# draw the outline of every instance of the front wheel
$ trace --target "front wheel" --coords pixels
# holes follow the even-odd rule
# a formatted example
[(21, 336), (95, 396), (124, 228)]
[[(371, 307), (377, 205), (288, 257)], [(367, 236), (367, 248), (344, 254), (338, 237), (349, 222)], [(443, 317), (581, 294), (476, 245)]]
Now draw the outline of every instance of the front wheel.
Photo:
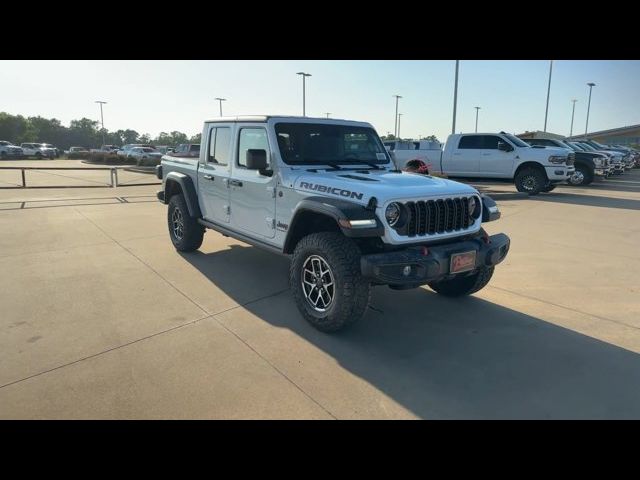
[(350, 239), (336, 232), (321, 232), (308, 235), (298, 243), (293, 254), (290, 270), (290, 286), (298, 308), (306, 320), (317, 329), (324, 332), (333, 332), (344, 329), (359, 320), (364, 314), (368, 306), (370, 297), (370, 283), (362, 277), (360, 269), (360, 251), (356, 244)]
[(549, 192), (553, 191), (556, 187), (556, 185), (551, 183), (547, 185), (540, 191), (545, 192)]
[(489, 282), (492, 277), (495, 266), (481, 268), (471, 275), (460, 277), (454, 277), (451, 279), (430, 283), (429, 285), (433, 290), (442, 295), (450, 297), (454, 297), (468, 295), (475, 293), (485, 287)]
[(187, 252), (194, 251), (202, 245), (205, 228), (198, 223), (196, 219), (190, 216), (186, 202), (182, 194), (178, 194), (171, 197), (168, 207), (168, 226), (170, 237), (174, 246), (178, 251)]
[(536, 195), (541, 192), (548, 182), (545, 173), (538, 168), (531, 168), (525, 167), (515, 176), (515, 185), (518, 191), (527, 193), (530, 195)]
[(568, 182), (570, 185), (577, 186), (588, 185), (593, 182), (593, 175), (588, 169), (581, 165), (576, 167), (575, 171), (571, 177), (569, 177)]

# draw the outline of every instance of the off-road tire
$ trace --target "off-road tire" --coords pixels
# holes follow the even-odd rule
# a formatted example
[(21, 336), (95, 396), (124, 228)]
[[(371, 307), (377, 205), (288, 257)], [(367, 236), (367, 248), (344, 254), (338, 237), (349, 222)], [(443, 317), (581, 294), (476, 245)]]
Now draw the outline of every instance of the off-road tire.
[[(196, 219), (190, 216), (185, 200), (182, 194), (177, 194), (172, 196), (169, 202), (167, 217), (169, 233), (172, 242), (177, 250), (183, 252), (190, 252), (199, 248), (202, 245), (205, 228), (198, 223)], [(177, 232), (182, 234), (176, 235), (175, 223), (180, 218), (182, 222), (182, 229)]]
[(451, 279), (437, 282), (433, 282), (429, 284), (430, 288), (442, 295), (450, 297), (455, 297), (469, 295), (479, 291), (487, 285), (492, 277), (495, 267), (491, 266), (482, 268), (472, 275), (461, 277), (455, 277)]
[(546, 193), (553, 191), (556, 187), (558, 185), (552, 184), (548, 184), (540, 191), (544, 192), (548, 192)]
[[(325, 332), (334, 332), (347, 328), (361, 318), (367, 310), (370, 298), (371, 284), (361, 275), (360, 264), (361, 253), (356, 244), (350, 239), (337, 232), (321, 232), (308, 235), (300, 240), (295, 249), (292, 257), (290, 269), (290, 287), (299, 310), (307, 321), (318, 330)], [(313, 256), (318, 256), (328, 264), (335, 284), (333, 291), (333, 298), (324, 312), (316, 311), (307, 299), (302, 284), (303, 268), (308, 259)]]
[(516, 188), (519, 192), (524, 192), (530, 195), (536, 195), (541, 192), (544, 187), (548, 182), (548, 181), (544, 172), (537, 168), (525, 167), (516, 176), (514, 181)]

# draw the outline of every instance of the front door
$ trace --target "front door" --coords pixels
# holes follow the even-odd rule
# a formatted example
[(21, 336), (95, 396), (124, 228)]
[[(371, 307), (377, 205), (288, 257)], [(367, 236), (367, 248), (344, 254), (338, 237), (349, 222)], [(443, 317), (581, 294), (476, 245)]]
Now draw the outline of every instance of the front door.
[(479, 152), (481, 135), (462, 135), (459, 140), (458, 146), (452, 150), (451, 154), (443, 163), (443, 169), (446, 174), (452, 176), (456, 176), (471, 177), (478, 176)]
[(482, 148), (479, 152), (479, 166), (480, 176), (495, 178), (510, 178), (513, 171), (513, 166), (516, 154), (514, 150), (508, 152), (498, 149), (498, 142), (506, 143), (510, 145), (505, 139), (497, 135), (482, 135)]
[(230, 218), (228, 181), (230, 176), (230, 168), (232, 144), (232, 130), (230, 125), (215, 124), (208, 127), (206, 142), (206, 149), (200, 160), (200, 165), (198, 171), (198, 191), (199, 201), (203, 211), (203, 217), (207, 220), (219, 223), (228, 223)]
[(234, 228), (250, 234), (255, 234), (272, 239), (275, 235), (275, 196), (276, 176), (265, 175), (256, 170), (250, 170), (246, 168), (246, 157), (248, 149), (262, 149), (266, 151), (267, 162), (271, 162), (271, 152), (266, 129), (262, 126), (242, 125), (237, 136), (237, 146), (232, 175), (229, 184), (231, 212), (231, 222)]

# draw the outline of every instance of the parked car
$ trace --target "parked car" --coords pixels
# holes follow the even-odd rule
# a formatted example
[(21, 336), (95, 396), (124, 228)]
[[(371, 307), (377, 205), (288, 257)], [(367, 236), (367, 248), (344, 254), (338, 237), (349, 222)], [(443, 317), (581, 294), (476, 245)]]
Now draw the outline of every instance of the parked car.
[(570, 142), (585, 151), (600, 153), (602, 153), (608, 156), (610, 164), (613, 168), (613, 174), (619, 175), (624, 173), (624, 169), (623, 156), (620, 152), (609, 150), (605, 150), (599, 149), (583, 141)]
[(155, 148), (164, 155), (164, 154), (168, 154), (174, 151), (174, 148), (170, 146), (166, 146), (162, 145), (160, 146), (156, 146)]
[(128, 151), (127, 158), (136, 160), (136, 165), (141, 166), (154, 166), (159, 164), (163, 154), (157, 150), (149, 147), (134, 147)]
[[(313, 327), (326, 332), (338, 331), (358, 321), (367, 311), (373, 285), (387, 285), (393, 289), (402, 290), (428, 285), (437, 293), (451, 298), (473, 294), (488, 285), (496, 266), (506, 258), (510, 245), (510, 237), (501, 233), (488, 236), (481, 223), (498, 219), (500, 214), (496, 203), (468, 185), (444, 179), (397, 171), (375, 130), (369, 123), (304, 117), (255, 116), (205, 122), (200, 157), (188, 159), (165, 155), (156, 170), (163, 183), (157, 199), (168, 205), (167, 214), (168, 233), (175, 249), (182, 252), (194, 251), (201, 246), (207, 228), (274, 253), (291, 256), (289, 285), (300, 313)], [(270, 273), (255, 266), (255, 275), (267, 278)]]
[(606, 177), (608, 173), (608, 160), (606, 155), (593, 152), (586, 152), (578, 149), (560, 140), (552, 139), (522, 139), (527, 143), (533, 146), (550, 147), (564, 148), (573, 153), (574, 157), (575, 172), (567, 181), (569, 184), (577, 186), (582, 185), (588, 185), (592, 183), (596, 176)]
[(76, 146), (71, 146), (67, 152), (67, 158), (72, 159), (84, 159), (88, 158), (90, 152), (88, 148)]
[(170, 156), (178, 157), (195, 158), (199, 157), (200, 153), (200, 144), (179, 144), (173, 152), (169, 153)]
[(564, 148), (534, 148), (515, 136), (504, 132), (496, 133), (453, 134), (448, 137), (443, 150), (439, 151), (434, 158), (430, 158), (432, 166), (429, 170), (437, 174), (444, 174), (449, 177), (502, 179), (513, 180), (517, 190), (532, 195), (553, 190), (557, 184), (565, 182), (575, 173), (574, 156)]
[(153, 148), (153, 146), (149, 144), (126, 144), (121, 148), (117, 151), (117, 155), (123, 157), (127, 157), (129, 156), (129, 152), (132, 148), (141, 147), (149, 148)]
[(40, 144), (43, 148), (48, 149), (53, 149), (55, 153), (54, 158), (59, 158), (60, 154), (60, 150), (56, 147), (54, 145), (50, 144), (42, 143), (44, 144)]
[(23, 153), (25, 157), (34, 157), (38, 159), (47, 158), (55, 158), (56, 153), (55, 149), (51, 148), (46, 148), (41, 145), (43, 144), (35, 143), (22, 143), (21, 148), (23, 149)]
[(425, 163), (429, 169), (431, 168), (429, 157), (432, 157), (440, 151), (442, 147), (439, 142), (424, 140), (413, 140), (409, 141), (397, 140), (383, 142), (386, 148), (389, 152), (393, 152), (394, 163), (399, 170), (404, 169), (407, 163), (411, 160), (419, 160)]
[(620, 152), (624, 155), (623, 161), (625, 165), (625, 170), (629, 170), (633, 168), (635, 164), (635, 156), (633, 152), (629, 149), (625, 147), (620, 146), (604, 145), (607, 149), (615, 151)]
[(22, 148), (12, 144), (11, 142), (5, 141), (0, 141), (0, 159), (4, 160), (9, 159), (18, 159), (23, 158), (24, 153)]

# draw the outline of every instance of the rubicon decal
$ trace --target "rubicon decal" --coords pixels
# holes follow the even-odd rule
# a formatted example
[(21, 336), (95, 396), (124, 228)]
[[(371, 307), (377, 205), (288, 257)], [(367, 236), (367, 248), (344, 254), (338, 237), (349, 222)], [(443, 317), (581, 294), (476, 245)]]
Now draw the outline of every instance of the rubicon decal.
[(347, 198), (351, 198), (361, 200), (363, 197), (363, 193), (360, 193), (344, 189), (332, 187), (324, 185), (305, 182), (300, 182), (300, 188), (315, 191), (322, 193), (329, 193), (334, 195), (343, 197)]

